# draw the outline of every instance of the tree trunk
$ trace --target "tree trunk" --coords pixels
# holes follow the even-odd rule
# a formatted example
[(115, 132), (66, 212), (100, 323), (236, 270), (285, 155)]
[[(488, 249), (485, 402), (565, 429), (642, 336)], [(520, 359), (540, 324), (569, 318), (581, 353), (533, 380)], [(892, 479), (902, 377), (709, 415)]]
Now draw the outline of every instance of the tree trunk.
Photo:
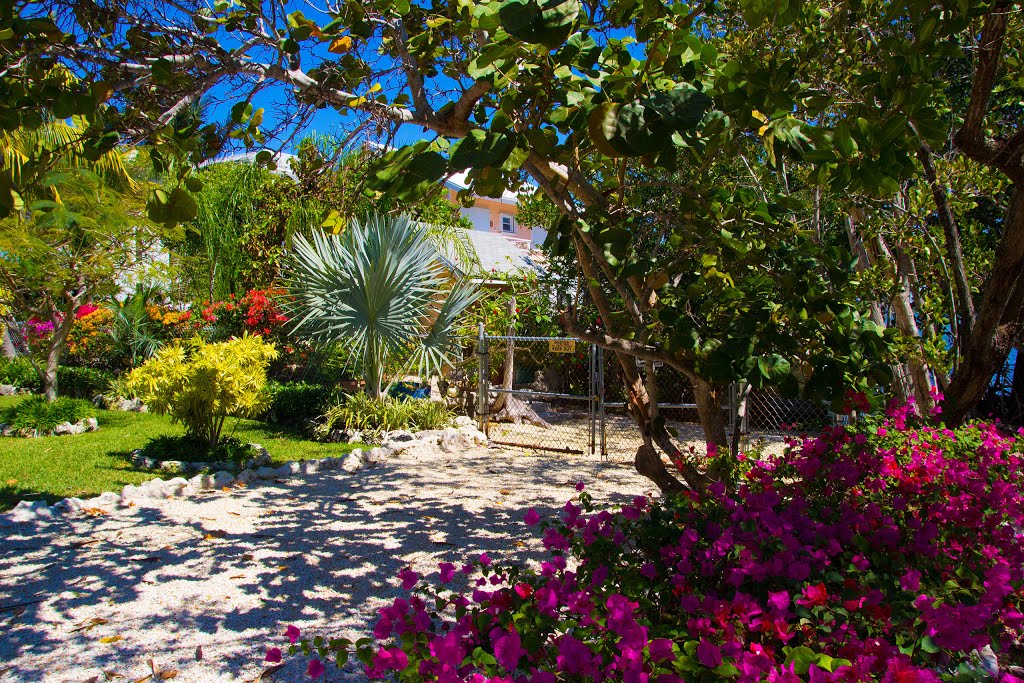
[(514, 318), (516, 310), (516, 299), (513, 295), (508, 303), (509, 324), (506, 331), (507, 335), (506, 355), (503, 366), (502, 392), (497, 397), (490, 410), (492, 414), (500, 413), (507, 403), (508, 391), (512, 390), (514, 377), (514, 359), (515, 343), (513, 338), (515, 333)]
[(932, 161), (932, 152), (928, 144), (922, 143), (917, 155), (922, 164), (925, 178), (929, 185), (936, 207), (938, 216), (944, 232), (947, 259), (952, 273), (955, 286), (957, 310), (949, 318), (955, 322), (957, 332), (957, 344), (961, 353), (970, 338), (975, 312), (962, 252), (959, 230), (956, 219), (948, 200), (947, 189), (939, 183)]
[(1004, 222), (1003, 236), (996, 251), (993, 269), (985, 288), (985, 295), (980, 304), (965, 357), (953, 376), (943, 409), (946, 423), (955, 427), (965, 420), (984, 396), (993, 376), (1003, 364), (1021, 329), (1024, 304), (1024, 191), (1016, 187), (1011, 194)]
[(723, 389), (699, 378), (693, 378), (693, 385), (699, 418), (705, 435), (705, 439), (709, 452), (718, 448), (728, 448), (728, 442), (726, 428), (726, 417), (722, 405)]
[(45, 364), (39, 373), (46, 401), (55, 401), (58, 396), (58, 370), (61, 357), (65, 347), (67, 338), (75, 320), (74, 312), (77, 307), (77, 301), (73, 301), (68, 307), (61, 320), (55, 314), (52, 319), (54, 326), (54, 332), (49, 344)]
[[(869, 269), (872, 263), (866, 248), (857, 228), (858, 222), (863, 220), (863, 210), (855, 206), (847, 217), (846, 224), (848, 239), (852, 253), (856, 256), (856, 264), (857, 272), (862, 273)], [(890, 388), (898, 402), (903, 403), (911, 396), (910, 371), (906, 364), (889, 365), (892, 377), (892, 383)], [(876, 300), (870, 300), (870, 316), (873, 323), (883, 330), (887, 327), (880, 303)]]
[(18, 354), (9, 330), (8, 326), (4, 324), (2, 335), (2, 351), (3, 357), (10, 359), (15, 358)]

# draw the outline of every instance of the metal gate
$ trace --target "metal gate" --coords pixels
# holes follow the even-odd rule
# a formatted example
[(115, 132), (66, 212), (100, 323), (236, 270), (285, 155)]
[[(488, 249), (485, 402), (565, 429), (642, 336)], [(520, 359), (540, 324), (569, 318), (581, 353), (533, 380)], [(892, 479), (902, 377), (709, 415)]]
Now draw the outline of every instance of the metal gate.
[[(479, 429), (486, 434), (492, 444), (534, 450), (583, 455), (632, 458), (642, 441), (638, 426), (626, 409), (625, 389), (616, 356), (591, 343), (564, 337), (489, 336), (480, 331), (473, 344), (476, 361), (476, 394), (473, 408)], [(786, 441), (796, 431), (814, 431), (827, 424), (834, 424), (837, 418), (823, 406), (803, 399), (783, 398), (770, 389), (739, 392), (734, 385), (726, 405), (728, 432), (740, 435), (738, 446), (745, 451), (750, 448), (765, 452), (782, 452)], [(679, 447), (702, 453), (706, 445), (690, 381), (676, 370), (655, 364), (654, 371), (658, 373), (659, 410)], [(647, 373), (646, 364), (638, 362), (638, 372)], [(511, 351), (513, 363), (505, 362)]]
[(603, 432), (600, 428), (603, 411), (603, 374), (601, 349), (592, 344), (571, 338), (516, 336), (487, 336), (481, 333), (476, 340), (477, 371), (478, 379), (476, 413), (479, 429), (485, 433), (492, 444), (581, 455), (605, 453)]

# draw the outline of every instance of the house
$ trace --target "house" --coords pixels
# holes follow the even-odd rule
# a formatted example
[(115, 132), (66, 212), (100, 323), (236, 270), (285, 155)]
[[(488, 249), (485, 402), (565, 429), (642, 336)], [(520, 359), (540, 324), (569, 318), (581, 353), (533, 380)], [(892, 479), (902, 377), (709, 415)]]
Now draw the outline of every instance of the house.
[(476, 279), (483, 287), (500, 288), (508, 283), (499, 277), (492, 278), (488, 275), (506, 275), (521, 271), (543, 272), (544, 268), (541, 256), (528, 250), (501, 233), (474, 229), (464, 231), (467, 242), (477, 256), (479, 266), (463, 263), (453, 249), (441, 256), (442, 263), (450, 271), (459, 276), (468, 275)]
[(469, 186), (466, 172), (451, 175), (444, 183), (444, 189), (450, 202), (460, 208), (460, 212), (472, 222), (474, 231), (498, 234), (527, 249), (536, 247), (543, 243), (547, 235), (547, 231), (541, 227), (521, 225), (517, 219), (519, 199), (517, 195), (506, 190), (500, 198), (474, 196), (474, 206), (464, 208), (456, 197), (459, 191), (467, 190)]

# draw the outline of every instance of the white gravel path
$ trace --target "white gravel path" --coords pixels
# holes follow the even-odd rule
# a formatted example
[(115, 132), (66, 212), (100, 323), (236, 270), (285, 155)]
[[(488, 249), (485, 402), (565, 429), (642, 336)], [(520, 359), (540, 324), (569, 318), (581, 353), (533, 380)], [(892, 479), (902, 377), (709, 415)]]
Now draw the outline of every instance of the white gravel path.
[[(0, 548), (0, 681), (80, 683), (111, 680), (132, 683), (151, 674), (150, 659), (162, 670), (178, 670), (178, 682), (254, 681), (265, 668), (262, 659), (267, 647), (282, 644), (285, 625), (296, 624), (307, 635), (361, 637), (370, 634), (377, 610), (402, 593), (396, 575), (402, 567), (436, 575), (438, 561), (457, 562), (485, 551), (498, 560), (529, 561), (541, 550), (536, 531), (522, 525), (523, 514), (533, 506), (543, 515), (553, 515), (575, 494), (574, 483), (583, 479), (597, 502), (622, 503), (653, 488), (626, 463), (600, 463), (596, 459), (478, 448), (452, 455), (424, 446), (352, 475), (337, 471), (295, 477), (143, 505), (4, 527)], [(304, 663), (294, 661), (273, 675), (275, 681), (304, 681)], [(343, 672), (329, 667), (326, 681), (364, 680), (352, 664)]]

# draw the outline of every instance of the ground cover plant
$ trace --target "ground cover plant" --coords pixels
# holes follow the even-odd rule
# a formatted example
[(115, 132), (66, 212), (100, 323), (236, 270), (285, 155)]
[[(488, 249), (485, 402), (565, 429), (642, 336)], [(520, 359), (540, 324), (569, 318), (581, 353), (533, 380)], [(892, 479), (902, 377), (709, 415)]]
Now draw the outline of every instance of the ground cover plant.
[(94, 406), (88, 401), (65, 397), (59, 397), (53, 401), (47, 401), (43, 396), (34, 396), (0, 411), (0, 423), (5, 424), (14, 429), (30, 429), (42, 433), (50, 432), (58, 425), (65, 423), (75, 424), (86, 418), (95, 416), (97, 412)]
[(217, 462), (228, 463), (238, 468), (259, 454), (250, 444), (230, 435), (221, 437), (216, 445), (211, 445), (207, 441), (186, 435), (156, 436), (142, 447), (140, 456), (158, 461), (174, 461), (212, 463)]
[(403, 429), (418, 431), (444, 428), (451, 425), (455, 418), (455, 413), (442, 402), (430, 400), (387, 396), (375, 398), (363, 393), (356, 393), (346, 397), (327, 411), (317, 429), (318, 433), (324, 436), (337, 429), (366, 432), (370, 434)]
[[(381, 610), (374, 632), (378, 644), (355, 649), (371, 678), (449, 681), (655, 681), (665, 683), (726, 679), (740, 681), (912, 681), (1017, 679), (1005, 667), (1024, 662), (1021, 637), (1024, 614), (1024, 458), (1021, 435), (1009, 436), (992, 423), (974, 423), (952, 431), (918, 419), (904, 406), (873, 425), (828, 429), (818, 437), (795, 440), (788, 455), (763, 462), (740, 460), (725, 468), (736, 476), (732, 486), (717, 482), (702, 496), (692, 493), (655, 501), (640, 497), (617, 510), (598, 510), (584, 490), (557, 520), (541, 520), (532, 509), (523, 521), (540, 527), (549, 556), (536, 570), (494, 565), (484, 555), (460, 568), (443, 562), (437, 576), (425, 581), (407, 569), (398, 577), (412, 594)], [(351, 643), (321, 639), (292, 646), (311, 655), (310, 671), (322, 671), (324, 657), (347, 659)], [(1004, 672), (996, 676), (981, 663), (976, 651), (991, 645)], [(459, 589), (452, 579), (466, 573), (470, 589)], [(267, 660), (280, 660), (281, 650), (272, 648)]]
[[(8, 510), (22, 500), (45, 500), (50, 504), (66, 497), (87, 498), (108, 491), (119, 491), (127, 484), (138, 484), (157, 476), (166, 478), (174, 475), (135, 467), (130, 463), (129, 455), (159, 436), (183, 436), (184, 426), (172, 422), (171, 417), (154, 414), (99, 410), (97, 415), (102, 427), (100, 431), (74, 436), (74, 448), (70, 448), (60, 439), (5, 439), (0, 454), (0, 511)], [(355, 448), (366, 448), (365, 444), (326, 444), (310, 440), (296, 429), (242, 418), (233, 431), (233, 437), (245, 443), (259, 443), (267, 449), (275, 466), (291, 461), (343, 456)], [(0, 410), (30, 399), (22, 396), (0, 397)]]

